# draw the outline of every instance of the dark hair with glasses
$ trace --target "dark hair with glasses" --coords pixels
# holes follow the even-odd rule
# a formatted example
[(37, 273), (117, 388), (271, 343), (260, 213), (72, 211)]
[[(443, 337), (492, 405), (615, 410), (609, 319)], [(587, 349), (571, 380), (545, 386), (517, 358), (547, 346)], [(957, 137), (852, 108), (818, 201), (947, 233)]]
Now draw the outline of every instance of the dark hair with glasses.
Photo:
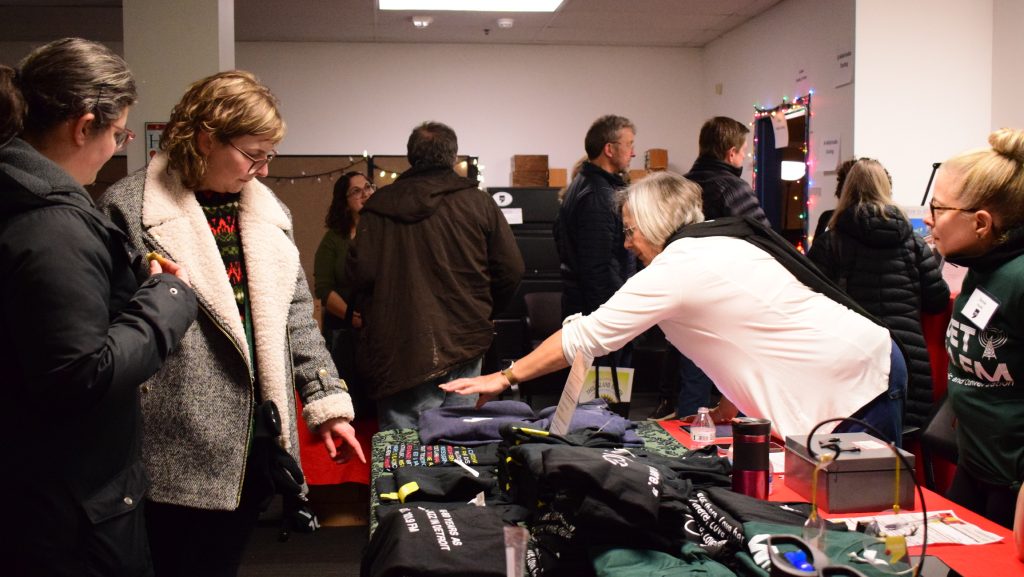
[(436, 122), (425, 122), (413, 130), (407, 142), (407, 159), (412, 167), (452, 167), (457, 160), (458, 143), (455, 131), (447, 125)]
[(137, 101), (137, 93), (134, 79), (125, 61), (104, 45), (79, 38), (64, 38), (39, 47), (23, 59), (13, 84), (17, 86), (24, 100), (23, 133), (34, 136), (41, 135), (63, 121), (90, 113), (96, 117), (91, 125), (94, 131), (105, 129), (122, 116), (125, 109)]
[[(283, 139), (286, 124), (280, 114), (276, 97), (252, 73), (237, 70), (218, 73), (193, 83), (173, 109), (161, 139), (161, 149), (167, 152), (170, 167), (180, 172), (183, 184), (190, 189), (197, 188), (207, 170), (206, 159), (199, 151), (198, 140), (200, 132), (206, 132), (218, 142), (229, 144), (236, 138), (249, 135), (265, 137), (276, 143)], [(246, 154), (255, 164), (266, 159), (255, 159)]]
[(361, 176), (367, 179), (369, 187), (369, 178), (363, 173), (356, 171), (350, 171), (343, 174), (335, 183), (333, 190), (332, 201), (328, 210), (325, 222), (326, 227), (335, 231), (344, 238), (348, 238), (351, 234), (355, 221), (354, 215), (350, 209), (347, 201), (349, 188), (354, 177)]
[(615, 142), (619, 139), (621, 130), (629, 129), (636, 133), (636, 129), (634, 125), (628, 118), (615, 115), (606, 115), (597, 119), (588, 130), (584, 140), (585, 150), (588, 160), (593, 160), (601, 154), (606, 144)]

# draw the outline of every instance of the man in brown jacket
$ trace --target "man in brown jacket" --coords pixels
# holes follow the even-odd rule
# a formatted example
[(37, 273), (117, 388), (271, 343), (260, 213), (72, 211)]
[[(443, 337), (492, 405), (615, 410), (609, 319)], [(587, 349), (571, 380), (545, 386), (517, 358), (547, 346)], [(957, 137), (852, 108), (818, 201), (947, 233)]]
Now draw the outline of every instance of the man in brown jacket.
[(475, 404), (476, 398), (445, 394), (437, 385), (460, 377), (480, 375), (482, 358), (493, 339), (492, 317), (510, 301), (524, 271), (523, 261), (508, 223), (490, 196), (478, 188), (478, 182), (454, 173), (458, 145), (455, 132), (444, 124), (429, 122), (414, 128), (406, 147), (411, 168), (390, 185), (382, 188), (366, 202), (361, 214), (354, 246), (350, 250), (348, 269), (353, 283), (352, 306), (362, 314), (364, 325), (360, 335), (357, 367), (369, 386), (369, 396), (377, 400), (380, 429), (416, 428), (420, 412), (431, 407)]

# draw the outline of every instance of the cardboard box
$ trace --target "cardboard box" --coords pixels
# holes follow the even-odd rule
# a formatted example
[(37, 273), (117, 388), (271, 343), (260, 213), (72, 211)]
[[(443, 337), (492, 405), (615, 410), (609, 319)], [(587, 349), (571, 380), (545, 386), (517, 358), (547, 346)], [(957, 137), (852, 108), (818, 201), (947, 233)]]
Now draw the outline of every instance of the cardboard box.
[(634, 183), (646, 177), (650, 173), (646, 170), (642, 169), (632, 169), (628, 171), (630, 183)]
[(547, 170), (539, 171), (525, 171), (513, 170), (510, 179), (512, 187), (547, 187), (549, 180), (549, 173)]
[[(811, 441), (816, 455), (823, 453), (834, 454), (833, 450), (821, 447), (835, 441), (843, 451), (820, 473), (817, 486), (817, 506), (828, 513), (876, 512), (892, 508), (895, 497), (895, 473), (897, 457), (886, 443), (866, 433), (840, 433), (836, 434), (816, 434)], [(807, 436), (792, 436), (785, 439), (785, 485), (811, 502), (811, 486), (815, 463), (810, 459), (807, 447)], [(900, 462), (899, 503), (901, 508), (912, 508), (914, 504), (914, 470), (907, 471)], [(915, 466), (913, 454), (899, 450), (911, 465)]]
[(666, 149), (648, 149), (645, 153), (645, 168), (648, 170), (666, 170), (668, 167), (668, 153)]
[(568, 171), (564, 168), (549, 168), (548, 186), (554, 188), (562, 188), (568, 185)]
[(512, 160), (512, 172), (522, 171), (531, 172), (546, 172), (549, 168), (547, 155), (513, 155)]

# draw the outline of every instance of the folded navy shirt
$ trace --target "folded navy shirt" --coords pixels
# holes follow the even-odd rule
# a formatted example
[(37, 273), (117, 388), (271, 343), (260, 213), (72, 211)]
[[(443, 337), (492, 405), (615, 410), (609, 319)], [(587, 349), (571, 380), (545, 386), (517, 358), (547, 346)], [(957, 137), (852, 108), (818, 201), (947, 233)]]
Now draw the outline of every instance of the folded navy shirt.
[(499, 400), (488, 402), (480, 408), (470, 407), (441, 407), (427, 410), (420, 413), (419, 432), (422, 444), (434, 444), (439, 443), (472, 446), (494, 443), (501, 440), (500, 428), (503, 423), (519, 423), (528, 427), (537, 417), (533, 410), (528, 404), (519, 401)]
[[(427, 444), (437, 443), (475, 446), (497, 442), (502, 439), (500, 432), (501, 426), (506, 423), (516, 423), (536, 429), (549, 430), (556, 407), (547, 407), (536, 414), (528, 404), (518, 401), (501, 400), (488, 402), (480, 408), (470, 407), (443, 407), (426, 410), (420, 414), (419, 431), (422, 443)], [(578, 405), (570, 423), (569, 432), (595, 428), (625, 445), (642, 446), (643, 442), (635, 430), (636, 424), (610, 410), (604, 399), (595, 399)]]

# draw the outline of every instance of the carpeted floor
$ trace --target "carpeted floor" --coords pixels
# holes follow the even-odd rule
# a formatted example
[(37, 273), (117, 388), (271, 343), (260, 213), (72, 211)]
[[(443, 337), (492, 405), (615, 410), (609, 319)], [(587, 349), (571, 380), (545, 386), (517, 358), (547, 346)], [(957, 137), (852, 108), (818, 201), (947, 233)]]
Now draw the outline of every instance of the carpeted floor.
[(291, 534), (286, 542), (279, 542), (280, 526), (276, 520), (261, 522), (250, 541), (238, 577), (358, 577), (361, 557), (367, 542), (367, 526), (337, 527), (323, 527), (311, 534)]

